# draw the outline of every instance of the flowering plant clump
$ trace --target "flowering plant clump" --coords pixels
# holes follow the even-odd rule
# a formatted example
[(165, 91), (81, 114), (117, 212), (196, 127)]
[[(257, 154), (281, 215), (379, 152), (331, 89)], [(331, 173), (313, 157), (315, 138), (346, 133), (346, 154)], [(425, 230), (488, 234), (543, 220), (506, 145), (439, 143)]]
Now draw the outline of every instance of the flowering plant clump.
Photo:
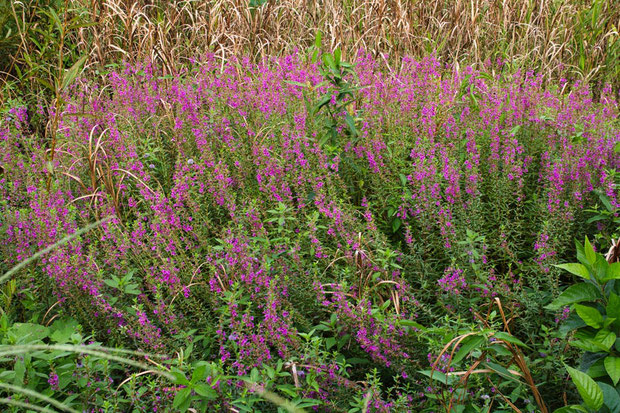
[[(600, 230), (584, 210), (602, 202), (616, 212), (620, 206), (613, 171), (620, 166), (618, 104), (610, 88), (602, 88), (596, 101), (586, 84), (548, 85), (534, 72), (506, 74), (500, 65), (486, 71), (448, 66), (431, 56), (419, 61), (406, 58), (394, 69), (362, 51), (346, 66), (338, 53), (312, 63), (298, 53), (254, 63), (244, 57), (221, 64), (212, 54), (193, 62), (174, 78), (164, 76), (156, 64), (126, 65), (100, 81), (78, 80), (65, 94), (66, 105), (58, 117), (55, 145), (31, 132), (26, 109), (17, 106), (5, 112), (0, 129), (0, 249), (7, 269), (94, 221), (111, 216), (97, 228), (60, 245), (21, 271), (16, 294), (38, 296), (37, 308), (72, 317), (107, 345), (176, 356), (197, 374), (190, 379), (178, 371), (176, 385), (151, 382), (162, 387), (143, 394), (159, 407), (163, 397), (179, 409), (268, 405), (258, 396), (272, 392), (293, 400), (302, 407), (329, 410), (371, 407), (377, 411), (436, 410), (440, 391), (419, 372), (463, 326), (483, 320), (477, 314), (489, 299), (501, 299), (523, 331), (537, 331), (546, 323), (554, 325), (555, 312), (541, 322), (542, 308), (558, 290), (562, 275), (553, 265), (568, 255), (572, 236)], [(542, 367), (547, 394), (561, 393), (561, 378), (552, 379)], [(454, 358), (442, 353), (437, 373), (454, 373)], [(491, 391), (480, 386), (487, 399), (470, 391), (458, 396), (484, 406)], [(58, 374), (51, 369), (45, 379), (56, 393), (64, 388)], [(534, 345), (538, 338), (525, 334), (519, 339)], [(530, 396), (515, 392), (517, 405)], [(440, 319), (452, 320), (441, 327), (434, 325)]]

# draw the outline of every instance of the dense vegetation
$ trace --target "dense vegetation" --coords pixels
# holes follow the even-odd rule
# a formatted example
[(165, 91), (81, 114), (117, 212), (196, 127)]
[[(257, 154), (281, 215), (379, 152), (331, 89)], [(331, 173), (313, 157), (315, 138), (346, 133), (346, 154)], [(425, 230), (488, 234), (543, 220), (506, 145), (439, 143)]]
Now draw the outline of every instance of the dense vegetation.
[(618, 236), (620, 145), (618, 7), (612, 2), (469, 3), (437, 2), (434, 6), (372, 1), (299, 6), (268, 1), (241, 2), (84, 3), (80, 2), (0, 3), (4, 58), (0, 131), (0, 401), (8, 411), (308, 411), (517, 412), (620, 411), (620, 268), (619, 251), (602, 254)]

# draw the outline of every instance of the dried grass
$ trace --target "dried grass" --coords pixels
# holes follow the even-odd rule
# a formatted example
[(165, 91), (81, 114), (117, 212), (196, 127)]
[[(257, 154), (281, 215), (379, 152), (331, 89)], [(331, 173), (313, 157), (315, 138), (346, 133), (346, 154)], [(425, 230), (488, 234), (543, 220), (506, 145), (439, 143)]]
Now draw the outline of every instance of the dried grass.
[(558, 75), (566, 71), (590, 80), (605, 72), (608, 81), (620, 73), (616, 67), (620, 58), (620, 46), (617, 29), (620, 25), (620, 3), (614, 1), (490, 0), (436, 0), (421, 2), (398, 0), (325, 0), (319, 1), (301, 0), (267, 1), (260, 7), (252, 8), (247, 0), (217, 0), (213, 1), (175, 0), (166, 2), (107, 0), (84, 2), (97, 25), (80, 30), (79, 39), (93, 39), (91, 62), (103, 63), (124, 59), (134, 62), (149, 58), (161, 64), (168, 73), (174, 73), (177, 62), (211, 51), (223, 57), (243, 53), (258, 59), (268, 55), (279, 55), (295, 48), (305, 49), (311, 45), (319, 29), (328, 49), (340, 47), (352, 54), (361, 48), (376, 55), (386, 53), (394, 60), (406, 55), (419, 56), (433, 51), (446, 60), (481, 64), (490, 59), (500, 58), (515, 66), (527, 66), (549, 75)]

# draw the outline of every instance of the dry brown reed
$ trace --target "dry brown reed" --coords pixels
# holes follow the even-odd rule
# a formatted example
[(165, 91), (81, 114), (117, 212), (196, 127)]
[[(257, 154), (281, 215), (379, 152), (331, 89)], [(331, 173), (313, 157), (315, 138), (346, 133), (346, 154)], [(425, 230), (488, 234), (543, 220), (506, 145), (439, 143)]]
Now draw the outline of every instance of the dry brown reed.
[(80, 29), (78, 36), (84, 48), (91, 47), (91, 62), (104, 63), (121, 59), (137, 62), (148, 57), (158, 62), (170, 73), (175, 73), (177, 63), (206, 51), (211, 51), (222, 57), (243, 53), (258, 58), (269, 55), (278, 55), (296, 48), (304, 49), (311, 45), (318, 30), (322, 31), (326, 49), (341, 47), (350, 54), (362, 49), (375, 54), (385, 53), (392, 59), (398, 59), (404, 55), (419, 56), (433, 52), (448, 61), (482, 64), (489, 59), (501, 59), (514, 66), (529, 67), (551, 76), (567, 73), (588, 79), (601, 78), (613, 80), (619, 77), (620, 43), (617, 36), (620, 23), (620, 3), (613, 0), (597, 1), (517, 0), (444, 0), (418, 1), (390, 0), (302, 0), (264, 1), (259, 7), (251, 7), (249, 0), (217, 0), (213, 1), (181, 0), (164, 1), (82, 0), (82, 5), (88, 8), (96, 25)]

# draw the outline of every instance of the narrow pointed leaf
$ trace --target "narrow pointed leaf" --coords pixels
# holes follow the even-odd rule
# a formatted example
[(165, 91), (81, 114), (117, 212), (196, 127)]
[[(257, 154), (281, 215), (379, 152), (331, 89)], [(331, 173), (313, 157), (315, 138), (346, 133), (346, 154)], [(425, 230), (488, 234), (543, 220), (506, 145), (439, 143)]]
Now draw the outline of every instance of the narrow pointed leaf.
[(84, 55), (76, 62), (74, 64), (65, 74), (62, 81), (61, 89), (64, 89), (75, 80), (88, 56)]

